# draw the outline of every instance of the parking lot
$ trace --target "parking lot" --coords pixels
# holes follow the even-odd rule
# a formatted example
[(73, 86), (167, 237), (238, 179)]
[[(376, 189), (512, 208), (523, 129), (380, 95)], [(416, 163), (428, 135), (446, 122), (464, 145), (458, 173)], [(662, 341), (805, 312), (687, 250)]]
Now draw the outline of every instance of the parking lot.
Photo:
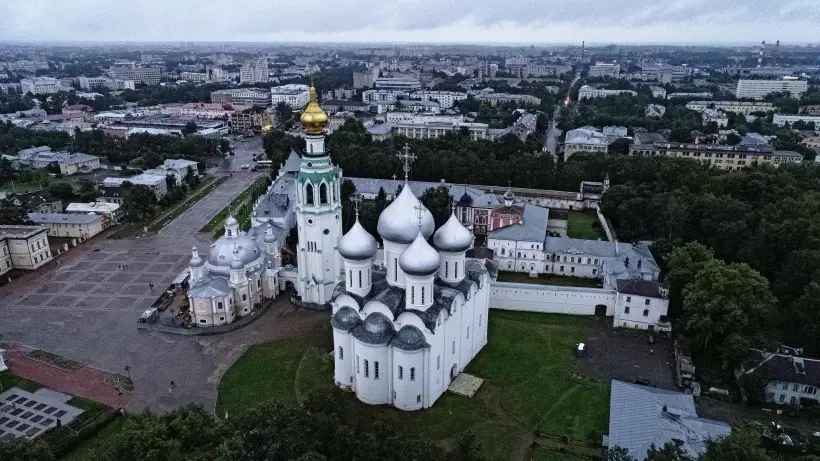
[(674, 382), (674, 363), (671, 339), (656, 337), (656, 344), (648, 344), (649, 332), (640, 330), (616, 329), (612, 327), (612, 317), (597, 318), (587, 330), (586, 335), (587, 356), (579, 362), (584, 375), (603, 380), (615, 379), (630, 382), (639, 378), (647, 380), (653, 385), (661, 388), (676, 389)]

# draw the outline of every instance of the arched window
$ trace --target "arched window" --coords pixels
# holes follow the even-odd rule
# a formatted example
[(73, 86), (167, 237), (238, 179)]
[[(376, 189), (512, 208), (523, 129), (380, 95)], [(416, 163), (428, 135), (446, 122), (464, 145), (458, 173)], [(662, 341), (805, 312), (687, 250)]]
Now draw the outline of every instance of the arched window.
[(305, 189), (305, 200), (307, 204), (312, 205), (314, 204), (314, 194), (313, 187), (311, 184), (307, 184), (306, 188)]
[(328, 202), (328, 196), (327, 185), (323, 182), (320, 186), (320, 191), (319, 189), (320, 197), (320, 204), (327, 204)]

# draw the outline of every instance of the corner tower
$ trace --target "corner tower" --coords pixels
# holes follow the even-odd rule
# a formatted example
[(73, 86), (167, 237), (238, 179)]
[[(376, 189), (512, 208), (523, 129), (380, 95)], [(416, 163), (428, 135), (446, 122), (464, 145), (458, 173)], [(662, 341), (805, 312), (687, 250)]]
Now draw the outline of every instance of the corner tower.
[(303, 111), (300, 118), (305, 130), (306, 151), (301, 160), (300, 170), (297, 175), (297, 204), (295, 208), (298, 232), (298, 293), (302, 301), (317, 304), (324, 304), (330, 301), (334, 287), (340, 280), (341, 262), (337, 252), (337, 248), (341, 234), (341, 201), (340, 196), (341, 170), (332, 164), (324, 145), (324, 130), (328, 119), (317, 100), (315, 87), (311, 86), (309, 103)]

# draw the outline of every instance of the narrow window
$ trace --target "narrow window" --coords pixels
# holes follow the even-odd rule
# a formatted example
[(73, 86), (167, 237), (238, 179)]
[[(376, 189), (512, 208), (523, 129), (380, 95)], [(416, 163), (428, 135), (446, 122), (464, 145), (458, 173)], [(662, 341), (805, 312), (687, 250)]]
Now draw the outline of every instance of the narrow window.
[(247, 295), (245, 294), (242, 295), (242, 299), (243, 301), (247, 300)]
[(411, 286), (411, 304), (416, 304), (415, 301), (415, 286)]
[(479, 316), (479, 326), (483, 325), (482, 324), (482, 322), (483, 314)]
[(629, 314), (630, 310), (630, 307), (628, 306), (626, 306), (624, 310), (625, 315), (626, 314)]
[(650, 299), (646, 299), (645, 301), (645, 305), (650, 305)]
[(358, 273), (358, 278), (359, 288), (362, 288), (362, 274), (361, 269)]
[(349, 270), (348, 278), (349, 282), (349, 286), (352, 287), (353, 285), (353, 281), (352, 270)]
[(631, 302), (631, 296), (627, 296), (626, 298), (626, 302)]
[(448, 278), (449, 276), (449, 262), (445, 262), (445, 278)]
[(421, 304), (424, 304), (425, 302), (425, 288), (423, 285), (421, 288)]
[(438, 356), (437, 357), (437, 369), (440, 369), (440, 359), (441, 359), (440, 355)]
[(319, 192), (320, 196), (320, 204), (327, 204), (328, 200), (327, 185), (323, 183), (320, 186)]
[(467, 330), (467, 339), (469, 339), (470, 335), (470, 328), (468, 325)]
[(455, 354), (456, 348), (456, 343), (454, 340), (452, 343), (452, 353)]
[(366, 378), (369, 377), (369, 361), (366, 359), (364, 359), (364, 375)]
[(458, 267), (459, 267), (457, 262), (455, 263), (454, 272), (454, 278), (458, 278)]
[(309, 206), (314, 204), (314, 196), (313, 187), (310, 183), (306, 186), (305, 193), (306, 202)]
[(344, 354), (343, 347), (340, 346), (339, 349), (339, 360), (344, 359)]
[(398, 280), (398, 259), (396, 258), (394, 258), (394, 281), (397, 282)]
[(222, 309), (223, 308), (223, 304), (222, 302), (218, 302), (217, 307), (218, 309)]
[(643, 314), (644, 317), (648, 317), (649, 313), (649, 310), (648, 309), (644, 309)]
[(359, 357), (360, 356), (356, 355), (356, 370), (357, 374), (360, 373), (360, 364)]
[(376, 361), (374, 363), (374, 379), (379, 379), (379, 363), (380, 362)]
[(410, 372), (410, 379), (411, 381), (415, 381), (415, 367), (411, 367)]
[(402, 366), (398, 366), (398, 378), (401, 380), (403, 380), (403, 368)]
[(421, 403), (421, 395), (417, 395), (417, 403)]

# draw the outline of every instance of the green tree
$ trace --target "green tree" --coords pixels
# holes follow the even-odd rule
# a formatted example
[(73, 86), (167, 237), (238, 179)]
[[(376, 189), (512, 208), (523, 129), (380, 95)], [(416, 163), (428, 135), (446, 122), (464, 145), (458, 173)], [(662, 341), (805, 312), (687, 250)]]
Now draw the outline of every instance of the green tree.
[(127, 182), (125, 186), (123, 209), (124, 219), (128, 222), (136, 223), (145, 221), (151, 218), (155, 215), (157, 202), (156, 196), (147, 186), (141, 185), (129, 185)]
[(631, 143), (630, 139), (624, 138), (618, 138), (612, 143), (608, 146), (608, 153), (615, 155), (629, 155), (629, 147)]
[(444, 186), (439, 186), (435, 188), (429, 188), (424, 191), (420, 199), (421, 203), (432, 213), (435, 223), (436, 228), (440, 227), (447, 219), (449, 217), (450, 197), (448, 188)]
[(71, 184), (64, 182), (55, 182), (49, 186), (48, 190), (50, 194), (56, 198), (63, 200), (70, 200), (74, 198), (75, 194), (71, 185)]
[(673, 442), (667, 442), (664, 446), (659, 449), (653, 444), (647, 452), (646, 461), (695, 461), (695, 459), (688, 455), (682, 447)]
[(759, 334), (774, 311), (776, 300), (769, 290), (769, 282), (756, 271), (744, 263), (727, 264), (717, 259), (709, 262), (696, 273), (692, 281), (684, 288), (683, 295), (684, 330), (702, 352), (711, 351), (721, 358), (725, 368), (730, 369), (745, 355), (750, 344), (750, 338)]
[(45, 443), (41, 441), (18, 440), (16, 441), (6, 441), (0, 442), (0, 459), (12, 461), (52, 461), (56, 458)]
[(84, 178), (79, 180), (76, 184), (76, 194), (79, 200), (83, 202), (90, 202), (94, 200), (96, 193), (96, 188), (94, 184), (89, 180)]
[(638, 461), (630, 455), (628, 450), (626, 448), (615, 446), (609, 448), (606, 453), (606, 461)]
[(290, 121), (293, 116), (293, 110), (286, 102), (281, 102), (276, 105), (275, 109), (276, 119), (279, 124), (285, 124)]
[(732, 433), (727, 437), (716, 440), (709, 444), (705, 453), (701, 456), (699, 461), (775, 461), (766, 451), (761, 445), (761, 439), (759, 429), (747, 426), (740, 426), (733, 429)]
[(8, 225), (21, 225), (32, 224), (32, 221), (28, 218), (28, 214), (24, 208), (15, 205), (7, 201), (0, 201), (0, 223)]
[(186, 136), (191, 135), (196, 133), (198, 129), (198, 125), (193, 121), (188, 121), (185, 125), (182, 130), (181, 129), (183, 135)]
[(344, 179), (340, 187), (341, 197), (340, 197), (342, 202), (348, 202), (352, 195), (356, 193), (356, 187), (354, 183), (349, 179)]

